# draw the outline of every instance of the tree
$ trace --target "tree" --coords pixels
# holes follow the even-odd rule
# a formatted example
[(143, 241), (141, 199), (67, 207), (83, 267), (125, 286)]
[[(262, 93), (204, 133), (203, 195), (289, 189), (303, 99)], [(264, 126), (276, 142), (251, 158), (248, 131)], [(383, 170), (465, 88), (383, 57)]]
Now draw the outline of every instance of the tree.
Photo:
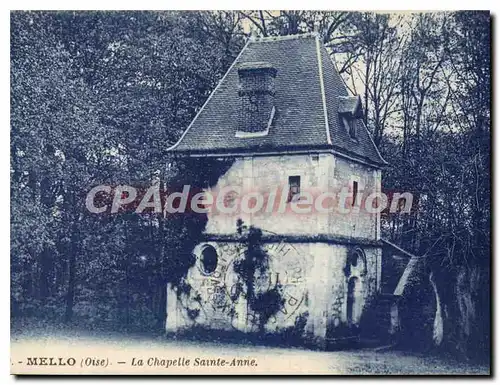
[[(177, 176), (165, 174), (165, 148), (180, 136), (230, 63), (241, 42), (236, 21), (216, 14), (147, 12), (19, 12), (12, 15), (12, 206), (12, 226), (13, 294), (15, 307), (23, 315), (25, 308), (55, 308), (55, 314), (69, 321), (73, 319), (75, 305), (79, 317), (84, 315), (92, 322), (109, 319), (111, 313), (117, 322), (128, 324), (142, 322), (132, 316), (134, 298), (147, 303), (151, 287), (156, 287), (151, 319), (165, 318), (164, 301), (165, 271), (171, 271), (167, 240), (175, 237), (165, 235), (167, 221), (173, 233), (185, 231), (188, 238), (198, 225), (147, 216), (140, 218), (125, 212), (112, 217), (97, 217), (84, 209), (85, 194), (96, 184), (130, 184), (141, 186), (150, 184), (161, 174), (163, 183)], [(201, 20), (217, 20), (206, 29), (193, 28), (192, 24)], [(150, 285), (143, 285), (137, 275), (152, 272)], [(136, 236), (145, 237), (149, 242), (138, 243)], [(178, 259), (185, 255), (182, 248), (176, 253)], [(95, 314), (95, 308), (102, 308), (102, 313)], [(157, 272), (152, 266), (163, 266)], [(98, 303), (88, 301), (95, 296)], [(225, 33), (228, 24), (233, 29)], [(39, 221), (44, 227), (35, 227)]]

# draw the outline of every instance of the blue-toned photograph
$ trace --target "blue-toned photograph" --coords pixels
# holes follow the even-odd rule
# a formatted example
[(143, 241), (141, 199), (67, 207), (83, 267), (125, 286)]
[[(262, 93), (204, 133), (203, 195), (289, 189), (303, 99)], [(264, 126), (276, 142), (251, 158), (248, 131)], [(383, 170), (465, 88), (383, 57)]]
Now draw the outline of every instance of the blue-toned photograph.
[(11, 374), (123, 374), (136, 375), (219, 374), (256, 375), (491, 375), (491, 299), (491, 17), (488, 11), (405, 12), (357, 11), (236, 11), (11, 11), (10, 16), (10, 248)]

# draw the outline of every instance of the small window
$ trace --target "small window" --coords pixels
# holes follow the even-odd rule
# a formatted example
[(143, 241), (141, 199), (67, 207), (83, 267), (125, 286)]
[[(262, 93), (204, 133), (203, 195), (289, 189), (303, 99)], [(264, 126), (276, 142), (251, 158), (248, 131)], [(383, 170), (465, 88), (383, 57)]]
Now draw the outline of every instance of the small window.
[(353, 195), (352, 206), (355, 206), (358, 192), (358, 183), (357, 181), (353, 181)]
[(201, 263), (203, 272), (208, 275), (213, 273), (216, 270), (218, 262), (218, 256), (216, 251), (214, 247), (209, 245), (207, 245), (203, 250), (201, 256)]
[(353, 118), (349, 123), (349, 134), (352, 139), (356, 139), (356, 122)]
[(300, 195), (300, 176), (289, 176), (289, 193), (288, 202), (295, 201), (299, 199)]
[(352, 118), (348, 118), (350, 119), (344, 117), (343, 119), (344, 125), (349, 134), (349, 135), (352, 139), (356, 139), (356, 119)]

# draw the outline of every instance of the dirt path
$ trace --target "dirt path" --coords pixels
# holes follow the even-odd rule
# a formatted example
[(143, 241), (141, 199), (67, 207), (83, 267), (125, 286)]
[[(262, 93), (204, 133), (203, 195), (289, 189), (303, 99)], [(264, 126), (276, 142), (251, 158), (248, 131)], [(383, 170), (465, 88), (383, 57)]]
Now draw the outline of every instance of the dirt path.
[[(488, 367), (471, 365), (399, 352), (376, 352), (370, 349), (331, 352), (315, 351), (293, 348), (282, 348), (206, 342), (178, 341), (162, 337), (128, 336), (112, 333), (101, 333), (91, 336), (88, 332), (66, 331), (42, 335), (38, 332), (13, 333), (11, 339), (11, 368), (13, 374), (30, 373), (82, 373), (105, 374), (121, 373), (134, 374), (295, 374), (488, 374)], [(53, 357), (52, 361), (48, 359), (42, 361), (42, 357)], [(50, 363), (58, 365), (39, 365), (42, 363)]]

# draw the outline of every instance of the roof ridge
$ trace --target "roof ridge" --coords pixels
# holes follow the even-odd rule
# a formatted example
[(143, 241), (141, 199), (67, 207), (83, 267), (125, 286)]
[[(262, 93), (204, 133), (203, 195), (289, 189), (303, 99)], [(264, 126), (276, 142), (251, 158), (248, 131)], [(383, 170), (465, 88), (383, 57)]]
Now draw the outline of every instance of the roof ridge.
[(368, 129), (367, 125), (365, 124), (363, 119), (361, 119), (362, 126), (364, 127), (367, 133), (369, 138), (375, 149), (379, 157), (383, 162), (383, 164), (388, 165), (389, 165), (389, 161), (388, 163), (382, 156), (379, 150), (377, 145), (376, 145), (372, 136)]
[(289, 35), (269, 36), (264, 37), (254, 36), (250, 37), (249, 41), (258, 43), (259, 42), (269, 42), (276, 41), (291, 40), (307, 38), (315, 38), (319, 37), (319, 33), (315, 32), (306, 32), (308, 33), (296, 34)]
[[(334, 70), (337, 71), (338, 74), (340, 79), (341, 79), (343, 85), (348, 94), (350, 94), (352, 93), (347, 85), (346, 81), (344, 79), (341, 75), (339, 71), (338, 72), (337, 67), (334, 60), (334, 55), (330, 55), (330, 54), (328, 51), (326, 46), (324, 46), (324, 48), (331, 64), (332, 64)], [(352, 96), (356, 96), (358, 95), (354, 95)]]
[(320, 41), (317, 33), (315, 37), (317, 59), (318, 63), (318, 67), (320, 84), (320, 89), (323, 107), (325, 123), (327, 143), (332, 146), (332, 143), (329, 124), (328, 117), (325, 88), (323, 72), (323, 65), (322, 63)]
[(381, 238), (381, 241), (389, 246), (390, 246), (402, 253), (410, 257), (411, 258), (417, 259), (421, 258), (425, 258), (425, 256), (421, 255), (420, 256), (409, 252), (405, 250), (401, 247), (390, 241), (384, 238)]
[(367, 134), (367, 135), (376, 151), (377, 154), (379, 158), (382, 162), (382, 164), (386, 166), (390, 165), (390, 163), (385, 160), (382, 156), (379, 150), (377, 145), (376, 145), (372, 136), (367, 126), (364, 121), (364, 119), (360, 119), (361, 125), (365, 130)]

